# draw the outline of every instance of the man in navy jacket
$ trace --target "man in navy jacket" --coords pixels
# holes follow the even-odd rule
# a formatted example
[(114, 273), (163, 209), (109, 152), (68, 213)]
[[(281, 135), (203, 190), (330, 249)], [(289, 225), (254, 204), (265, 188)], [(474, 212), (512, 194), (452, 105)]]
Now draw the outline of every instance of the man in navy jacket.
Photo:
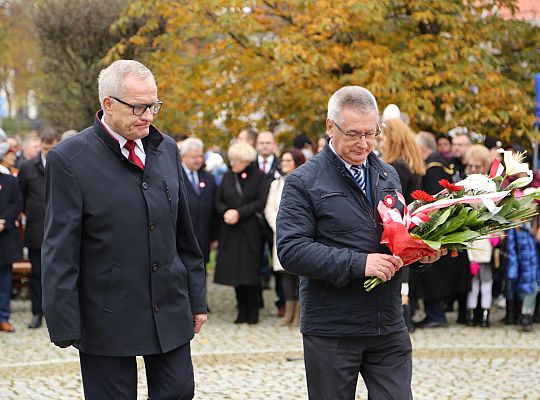
[[(309, 398), (331, 400), (354, 399), (358, 374), (362, 373), (370, 399), (412, 399), (411, 384), (412, 371), (411, 342), (403, 319), (401, 303), (401, 260), (391, 255), (388, 249), (380, 243), (382, 228), (376, 209), (378, 202), (401, 191), (399, 178), (395, 170), (372, 154), (376, 136), (380, 133), (376, 100), (370, 92), (358, 86), (341, 87), (330, 99), (328, 106), (327, 131), (331, 139), (324, 150), (289, 175), (286, 180), (277, 221), (277, 237), (278, 255), (285, 270), (300, 275), (301, 328), (304, 344), (304, 352)], [(365, 280), (372, 276), (385, 282), (367, 293), (363, 286)], [(432, 263), (438, 256), (422, 258), (422, 263)]]
[(120, 59), (101, 72), (98, 81), (101, 106), (93, 126), (54, 147), (47, 156), (45, 201), (46, 205), (45, 228), (42, 256), (43, 308), (52, 342), (61, 347), (74, 346), (79, 349), (84, 392), (87, 399), (133, 399), (137, 397), (136, 355), (144, 356), (148, 385), (148, 397), (155, 399), (191, 399), (194, 394), (193, 370), (190, 353), (190, 341), (206, 320), (205, 280), (202, 254), (194, 236), (187, 204), (181, 163), (175, 141), (162, 134), (150, 124), (161, 107), (153, 74), (140, 62)]
[(180, 152), (181, 156), (187, 197), (191, 219), (195, 235), (204, 257), (205, 264), (209, 262), (211, 242), (217, 240), (219, 220), (215, 210), (214, 201), (216, 190), (216, 184), (213, 175), (203, 169), (204, 160), (203, 149), (203, 143), (200, 139), (194, 138), (189, 138), (183, 141)]

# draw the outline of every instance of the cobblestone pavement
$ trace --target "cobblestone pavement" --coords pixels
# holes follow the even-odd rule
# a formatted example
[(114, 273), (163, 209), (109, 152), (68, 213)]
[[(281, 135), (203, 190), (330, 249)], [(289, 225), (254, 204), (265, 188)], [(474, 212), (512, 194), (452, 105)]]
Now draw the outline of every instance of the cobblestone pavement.
[[(230, 322), (234, 319), (234, 294), (231, 288), (211, 285), (209, 292), (210, 318), (203, 331), (192, 343), (192, 348), (196, 379), (196, 399), (204, 400), (235, 399), (306, 399), (301, 337), (297, 329), (280, 327), (272, 303), (272, 291), (265, 291), (266, 307), (263, 311), (261, 323), (255, 326), (235, 325)], [(540, 399), (540, 325), (536, 324), (534, 333), (524, 334), (515, 327), (507, 327), (496, 321), (490, 329), (468, 328), (453, 324), (446, 328), (418, 330), (412, 335), (414, 350), (413, 392), (416, 399)], [(0, 400), (81, 399), (83, 393), (76, 349), (58, 349), (49, 342), (46, 329), (30, 330), (25, 327), (30, 318), (29, 301), (14, 301), (12, 320), (18, 331), (14, 334), (0, 333)], [(139, 399), (147, 399), (142, 358), (139, 363)], [(357, 399), (367, 399), (366, 391), (360, 378), (357, 393)], [(494, 310), (493, 322), (502, 317), (502, 310)]]

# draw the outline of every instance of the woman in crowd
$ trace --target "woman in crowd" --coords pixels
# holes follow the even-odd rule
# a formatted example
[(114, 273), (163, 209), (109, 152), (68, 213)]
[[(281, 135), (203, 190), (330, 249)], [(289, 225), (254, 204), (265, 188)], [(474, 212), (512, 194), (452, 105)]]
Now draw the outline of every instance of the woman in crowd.
[(404, 122), (399, 119), (391, 119), (384, 122), (382, 126), (382, 134), (379, 143), (379, 148), (383, 160), (395, 168), (399, 176), (402, 187), (403, 194), (408, 204), (413, 201), (411, 194), (414, 190), (420, 189), (421, 185), (421, 179), (425, 172), (425, 166), (415, 140), (415, 134)]
[[(12, 263), (22, 259), (22, 249), (15, 223), (23, 206), (23, 200), (15, 177), (0, 172), (0, 331), (7, 332), (15, 332), (15, 328), (9, 323), (12, 276)], [(7, 143), (0, 143), (0, 162), (3, 159), (9, 146)]]
[(10, 147), (10, 145), (8, 142), (0, 143), (1, 148), (0, 151), (4, 156), (0, 159), (0, 173), (11, 175), (17, 177), (18, 173), (18, 169), (16, 167), (17, 157), (14, 149)]
[(285, 313), (282, 320), (282, 326), (298, 326), (300, 319), (300, 310), (298, 288), (298, 277), (284, 271), (277, 256), (276, 235), (275, 237), (277, 215), (282, 194), (285, 177), (296, 168), (305, 162), (305, 157), (299, 149), (287, 149), (281, 154), (280, 163), (282, 178), (275, 180), (271, 183), (270, 190), (264, 213), (267, 221), (274, 233), (274, 241), (272, 258), (274, 271), (281, 273), (281, 283), (285, 301)]
[[(481, 312), (479, 324), (482, 327), (489, 327), (489, 315), (491, 306), (492, 298), (493, 274), (491, 261), (493, 253), (493, 246), (498, 239), (495, 238), (491, 239), (483, 239), (473, 242), (467, 250), (467, 254), (469, 258), (471, 277), (471, 287), (467, 299), (467, 315), (466, 326), (472, 326), (476, 325), (475, 310), (478, 304), (478, 297), (480, 292), (481, 302)], [(489, 150), (483, 145), (472, 145), (465, 155), (465, 172), (467, 175), (476, 174), (488, 174), (491, 164), (491, 155)]]
[(214, 282), (235, 287), (238, 313), (235, 323), (242, 323), (257, 324), (259, 317), (259, 308), (261, 304), (259, 282), (259, 272), (261, 264), (263, 247), (262, 230), (262, 224), (264, 220), (263, 212), (268, 195), (269, 186), (264, 174), (252, 164), (257, 154), (253, 147), (243, 142), (237, 142), (228, 149), (228, 156), (230, 163), (230, 170), (224, 174), (221, 186), (217, 190), (215, 203), (218, 214), (222, 217), (220, 229), (218, 252)]
[[(403, 194), (408, 205), (413, 201), (411, 194), (413, 191), (421, 188), (421, 180), (426, 171), (425, 166), (415, 139), (415, 134), (401, 119), (395, 118), (384, 121), (382, 125), (382, 133), (379, 143), (379, 148), (383, 160), (395, 168), (399, 176)], [(407, 267), (402, 274), (402, 301), (405, 321), (409, 331), (414, 331), (409, 304), (409, 270)]]

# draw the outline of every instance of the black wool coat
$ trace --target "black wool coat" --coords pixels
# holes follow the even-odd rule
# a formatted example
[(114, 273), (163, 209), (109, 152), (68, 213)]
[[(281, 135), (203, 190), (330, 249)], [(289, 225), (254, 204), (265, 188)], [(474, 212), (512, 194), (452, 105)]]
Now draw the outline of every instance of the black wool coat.
[(175, 141), (151, 126), (149, 135), (143, 139), (146, 156), (144, 171), (123, 156), (118, 144), (102, 124), (100, 110), (93, 125), (74, 137), (58, 144), (47, 156), (45, 234), (42, 251), (43, 308), (52, 342), (77, 340), (76, 347), (86, 353), (108, 356), (128, 356), (164, 353), (175, 349), (191, 340), (194, 335), (192, 314), (207, 313), (203, 258), (193, 232), (186, 197), (181, 163)]
[[(420, 274), (415, 271), (411, 271), (410, 280), (410, 292), (412, 297), (435, 301), (444, 299), (450, 296), (455, 291), (459, 293), (465, 293), (468, 291), (469, 273), (467, 253), (462, 251), (455, 259), (449, 254), (440, 258), (431, 268)], [(428, 193), (434, 195), (444, 188), (438, 183), (440, 179), (445, 179), (452, 183), (452, 176), (455, 172), (455, 166), (443, 157), (438, 152), (434, 152), (425, 160), (426, 166), (426, 174), (422, 178), (422, 189)]]
[(186, 183), (186, 191), (191, 219), (195, 235), (204, 257), (205, 263), (209, 262), (210, 248), (211, 241), (217, 240), (217, 228), (219, 221), (217, 214), (215, 210), (214, 200), (217, 187), (213, 176), (209, 172), (202, 170), (198, 170), (199, 184), (199, 193), (197, 193), (191, 184), (188, 177), (183, 169), (184, 180)]
[[(242, 285), (259, 285), (259, 273), (262, 259), (264, 218), (262, 214), (267, 200), (269, 189), (269, 182), (261, 171), (251, 165), (246, 170), (239, 174), (234, 174), (231, 170), (224, 174), (222, 183), (216, 192), (216, 207), (218, 214), (221, 218), (218, 251), (215, 276), (215, 282), (236, 287)], [(240, 216), (240, 221), (234, 225), (227, 225), (223, 220), (223, 214), (229, 209), (238, 209)], [(243, 192), (242, 197), (236, 188), (235, 177), (237, 177)]]
[(14, 262), (22, 259), (22, 247), (20, 241), (18, 232), (15, 225), (15, 221), (22, 210), (23, 200), (15, 177), (5, 174), (0, 173), (0, 219), (6, 220), (4, 229), (0, 234), (0, 266), (10, 265)]
[(22, 163), (18, 175), (18, 181), (24, 201), (24, 206), (23, 211), (26, 217), (26, 221), (24, 245), (31, 249), (37, 249), (41, 248), (43, 239), (45, 212), (44, 198), (45, 190), (45, 170), (41, 158), (41, 152), (38, 155)]

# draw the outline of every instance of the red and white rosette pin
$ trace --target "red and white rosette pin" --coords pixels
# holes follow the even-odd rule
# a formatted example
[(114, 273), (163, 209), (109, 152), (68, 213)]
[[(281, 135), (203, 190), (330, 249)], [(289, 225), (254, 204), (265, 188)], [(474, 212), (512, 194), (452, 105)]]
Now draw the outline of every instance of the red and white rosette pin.
[(204, 189), (206, 187), (206, 183), (204, 182), (199, 182), (199, 187), (200, 189)]
[(391, 208), (395, 206), (395, 200), (393, 196), (392, 195), (388, 195), (384, 197), (383, 202), (384, 203), (386, 207)]

